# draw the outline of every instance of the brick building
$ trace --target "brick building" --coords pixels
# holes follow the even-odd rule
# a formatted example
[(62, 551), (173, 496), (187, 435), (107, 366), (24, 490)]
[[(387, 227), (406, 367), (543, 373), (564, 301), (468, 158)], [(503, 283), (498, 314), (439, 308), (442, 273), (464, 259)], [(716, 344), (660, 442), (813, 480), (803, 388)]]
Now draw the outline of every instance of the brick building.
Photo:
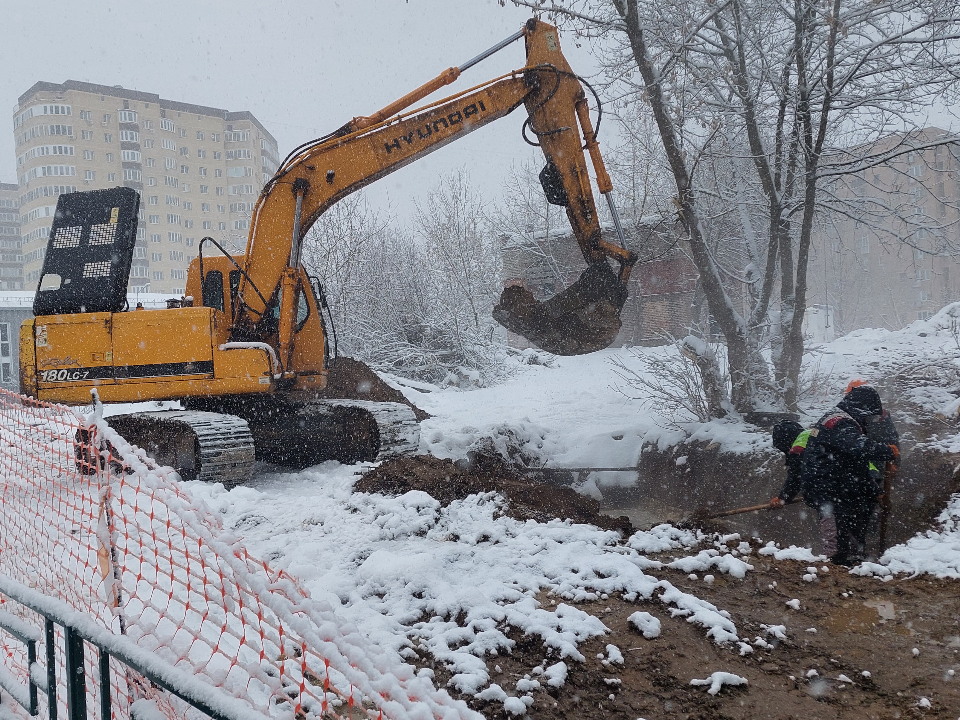
[[(686, 336), (691, 319), (691, 308), (699, 274), (690, 259), (681, 252), (679, 235), (672, 229), (641, 221), (627, 231), (629, 247), (640, 249), (641, 261), (634, 267), (629, 284), (629, 296), (621, 314), (622, 328), (613, 346), (664, 344), (664, 333), (678, 337)], [(568, 229), (548, 233), (532, 233), (504, 237), (503, 245), (504, 285), (521, 284), (531, 291), (538, 300), (543, 300), (561, 291), (577, 280), (585, 265), (577, 243)], [(509, 343), (516, 347), (529, 347), (529, 343), (512, 333), (508, 333)], [(605, 238), (611, 241), (612, 229), (604, 227)]]

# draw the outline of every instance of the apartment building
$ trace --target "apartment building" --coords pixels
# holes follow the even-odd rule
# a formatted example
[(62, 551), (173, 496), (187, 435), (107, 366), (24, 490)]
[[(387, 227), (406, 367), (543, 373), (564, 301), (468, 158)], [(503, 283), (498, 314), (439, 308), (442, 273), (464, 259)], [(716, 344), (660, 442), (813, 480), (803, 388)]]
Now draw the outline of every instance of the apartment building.
[(199, 240), (208, 235), (235, 252), (245, 248), (252, 208), (264, 183), (272, 176), (279, 163), (276, 140), (252, 114), (164, 99), (151, 93), (69, 80), (61, 84), (38, 82), (19, 98), (13, 117), (16, 145), (24, 288), (32, 290), (39, 278), (56, 203), (60, 193), (119, 186), (134, 187), (141, 195), (138, 234), (130, 281), (130, 291), (178, 295), (184, 292), (187, 266), (197, 254)]
[(824, 186), (821, 197), (843, 208), (841, 213), (823, 213), (812, 244), (808, 275), (808, 304), (831, 309), (838, 335), (865, 327), (901, 328), (913, 321), (927, 319), (945, 305), (960, 298), (960, 137), (938, 128), (926, 128), (912, 133), (891, 135), (868, 148), (853, 148), (840, 159), (851, 162), (867, 156), (883, 160), (861, 162), (863, 170)]
[(0, 291), (9, 290), (17, 291), (23, 289), (23, 279), (21, 259), (20, 219), (19, 210), (19, 194), (17, 185), (10, 183), (0, 183)]

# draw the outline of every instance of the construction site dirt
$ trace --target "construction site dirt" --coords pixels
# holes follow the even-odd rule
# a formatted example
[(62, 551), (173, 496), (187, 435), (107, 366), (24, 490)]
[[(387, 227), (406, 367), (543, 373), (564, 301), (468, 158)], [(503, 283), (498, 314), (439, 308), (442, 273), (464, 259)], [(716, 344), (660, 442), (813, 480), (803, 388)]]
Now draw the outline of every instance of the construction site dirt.
[[(808, 563), (749, 558), (754, 568), (741, 580), (720, 575), (710, 584), (677, 570), (658, 570), (662, 578), (730, 613), (743, 640), (766, 637), (772, 647), (741, 655), (736, 643), (720, 647), (705, 635), (704, 629), (663, 611), (659, 602), (631, 603), (617, 597), (586, 603), (574, 603), (544, 594), (538, 600), (547, 607), (566, 601), (601, 619), (610, 632), (579, 645), (585, 662), (566, 661), (568, 673), (564, 687), (555, 690), (542, 683), (526, 716), (552, 719), (661, 718), (749, 720), (940, 718), (954, 720), (960, 713), (960, 597), (956, 582), (921, 577), (887, 582), (849, 575), (845, 568), (831, 567), (814, 582), (802, 581)], [(543, 659), (542, 639), (517, 633), (512, 653), (487, 661), (493, 670), (491, 682), (512, 687)], [(662, 621), (662, 635), (648, 641), (626, 619), (637, 610), (650, 610)], [(725, 686), (714, 696), (690, 680), (706, 678), (718, 670), (747, 678), (744, 687)], [(488, 718), (508, 717), (500, 704), (468, 700)], [(416, 664), (433, 669), (439, 685), (450, 679), (443, 666), (427, 656)], [(623, 665), (607, 662), (606, 644), (616, 644), (624, 659)], [(764, 626), (783, 625), (786, 639), (778, 640), (765, 633)], [(798, 599), (799, 611), (785, 603)]]

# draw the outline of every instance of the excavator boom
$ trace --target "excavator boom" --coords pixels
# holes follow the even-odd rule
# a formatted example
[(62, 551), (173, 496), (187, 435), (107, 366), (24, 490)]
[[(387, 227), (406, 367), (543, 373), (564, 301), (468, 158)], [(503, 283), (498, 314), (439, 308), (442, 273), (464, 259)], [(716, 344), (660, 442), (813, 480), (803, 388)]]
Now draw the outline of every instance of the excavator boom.
[[(592, 159), (602, 193), (611, 189), (589, 120), (583, 88), (560, 51), (555, 27), (532, 19), (517, 36), (526, 38), (527, 63), (524, 68), (404, 115), (394, 114), (458, 77), (461, 69), (454, 67), (372, 116), (355, 118), (327, 138), (311, 143), (287, 159), (264, 189), (254, 209), (246, 252), (246, 263), (234, 323), (253, 336), (272, 303), (280, 302), (280, 356), (287, 357), (293, 346), (289, 318), (293, 317), (294, 275), (299, 265), (299, 248), (304, 235), (325, 210), (340, 199), (526, 104), (528, 119), (525, 124), (543, 150), (547, 163), (542, 179), (550, 201), (563, 205), (588, 268), (574, 287), (545, 303), (538, 303), (528, 291), (511, 287), (493, 313), (496, 320), (547, 350), (564, 354), (590, 352), (610, 345), (620, 328), (619, 312), (626, 297), (626, 283), (636, 256), (623, 248), (604, 241), (591, 187), (584, 146)], [(609, 266), (608, 257), (620, 264), (617, 273)]]

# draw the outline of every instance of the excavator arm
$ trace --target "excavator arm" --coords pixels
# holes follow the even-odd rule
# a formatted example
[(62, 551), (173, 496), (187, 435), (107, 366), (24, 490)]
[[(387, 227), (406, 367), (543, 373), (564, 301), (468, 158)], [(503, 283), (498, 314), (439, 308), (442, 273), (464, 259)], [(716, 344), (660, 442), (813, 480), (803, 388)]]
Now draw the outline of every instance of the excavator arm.
[[(526, 38), (526, 67), (406, 114), (396, 114), (459, 76), (461, 68), (453, 68), (372, 116), (356, 118), (326, 138), (307, 144), (289, 157), (265, 187), (254, 209), (233, 325), (245, 338), (256, 337), (272, 305), (279, 303), (278, 345), (285, 368), (293, 348), (301, 243), (308, 229), (330, 206), (347, 195), (503, 116), (525, 103), (528, 115), (526, 125), (542, 147), (548, 165), (540, 176), (550, 201), (565, 205), (570, 224), (589, 269), (571, 288), (542, 304), (523, 288), (508, 288), (493, 314), (498, 321), (545, 349), (562, 354), (578, 354), (606, 347), (615, 338), (634, 254), (603, 239), (589, 178), (585, 151), (591, 156), (601, 192), (609, 193), (611, 186), (595, 139), (582, 86), (561, 54), (554, 26), (532, 19), (516, 37)], [(608, 257), (619, 263), (617, 273), (609, 266)]]

